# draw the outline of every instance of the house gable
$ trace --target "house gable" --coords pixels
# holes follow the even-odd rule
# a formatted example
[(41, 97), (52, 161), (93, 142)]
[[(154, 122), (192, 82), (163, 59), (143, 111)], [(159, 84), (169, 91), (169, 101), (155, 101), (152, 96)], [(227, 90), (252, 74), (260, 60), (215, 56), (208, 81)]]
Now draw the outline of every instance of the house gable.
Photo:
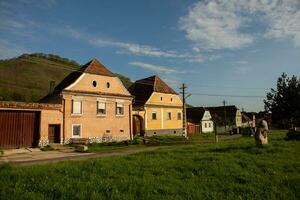
[(118, 77), (114, 77), (99, 75), (95, 74), (83, 73), (75, 82), (66, 88), (65, 89), (65, 90), (70, 91), (89, 92), (96, 93), (115, 94), (127, 95), (129, 96), (130, 94), (121, 82)]
[[(152, 104), (157, 103), (162, 104), (166, 104), (168, 98), (172, 104), (174, 98), (174, 101), (175, 102), (181, 101), (177, 93), (163, 81), (157, 76), (152, 76), (144, 79), (138, 80), (129, 88), (130, 93), (135, 97), (134, 107), (141, 107), (145, 105), (146, 104)], [(160, 98), (163, 94), (163, 99), (167, 100), (165, 101), (161, 101)]]
[(209, 111), (207, 110), (206, 110), (203, 115), (202, 120), (202, 121), (206, 121), (211, 120), (212, 117), (211, 116)]
[(167, 106), (182, 107), (182, 102), (180, 98), (177, 94), (170, 94), (155, 92), (154, 91), (146, 102), (145, 105), (154, 105)]
[(84, 65), (78, 70), (70, 74), (62, 81), (55, 87), (54, 93), (59, 93), (63, 91), (94, 93), (115, 94), (125, 95), (130, 96), (130, 94), (117, 76), (109, 70), (101, 63), (96, 59), (91, 60), (91, 61)]

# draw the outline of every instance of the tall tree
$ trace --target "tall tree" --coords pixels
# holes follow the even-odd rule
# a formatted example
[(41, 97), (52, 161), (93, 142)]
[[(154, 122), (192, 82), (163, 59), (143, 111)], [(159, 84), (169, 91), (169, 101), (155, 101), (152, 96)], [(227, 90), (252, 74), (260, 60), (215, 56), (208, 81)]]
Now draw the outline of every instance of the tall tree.
[(286, 128), (290, 125), (299, 126), (300, 124), (300, 80), (295, 76), (289, 77), (284, 73), (277, 79), (277, 89), (271, 89), (271, 92), (268, 92), (265, 101), (264, 99), (265, 106), (265, 110), (271, 114), (273, 123), (277, 124), (279, 127)]

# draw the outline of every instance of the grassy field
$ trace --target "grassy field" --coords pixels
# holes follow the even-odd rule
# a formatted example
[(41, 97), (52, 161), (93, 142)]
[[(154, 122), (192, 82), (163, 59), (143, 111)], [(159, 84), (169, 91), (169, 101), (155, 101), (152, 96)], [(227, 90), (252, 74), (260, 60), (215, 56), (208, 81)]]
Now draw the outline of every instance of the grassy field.
[[(84, 161), (71, 161), (59, 163), (24, 167), (16, 167), (4, 166), (0, 168), (0, 199), (7, 199), (138, 199), (300, 199), (300, 165), (299, 154), (300, 146), (298, 141), (284, 141), (285, 133), (277, 131), (270, 134), (269, 140), (270, 144), (263, 148), (256, 148), (252, 137), (243, 137), (230, 140), (225, 140), (218, 144), (198, 144), (174, 145), (169, 148), (153, 152), (142, 153), (126, 156), (117, 156), (108, 158), (92, 159)], [(204, 135), (203, 140), (213, 139), (211, 136)], [(201, 141), (201, 137), (196, 139)]]

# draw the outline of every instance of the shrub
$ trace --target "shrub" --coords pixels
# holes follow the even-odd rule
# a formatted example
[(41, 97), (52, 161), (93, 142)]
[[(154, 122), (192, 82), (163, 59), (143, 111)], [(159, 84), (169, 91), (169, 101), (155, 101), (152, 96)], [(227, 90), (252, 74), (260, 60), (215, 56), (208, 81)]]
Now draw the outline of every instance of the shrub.
[(54, 148), (49, 145), (48, 145), (46, 146), (45, 146), (41, 148), (39, 148), (43, 151), (51, 151), (56, 150)]

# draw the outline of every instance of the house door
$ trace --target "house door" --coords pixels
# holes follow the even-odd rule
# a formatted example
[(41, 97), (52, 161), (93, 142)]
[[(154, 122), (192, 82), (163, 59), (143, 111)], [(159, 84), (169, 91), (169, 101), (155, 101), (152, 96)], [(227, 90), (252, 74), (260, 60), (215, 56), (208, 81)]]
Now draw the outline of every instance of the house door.
[(53, 125), (49, 125), (49, 130), (48, 135), (49, 143), (60, 143), (60, 125), (55, 125), (51, 124)]

